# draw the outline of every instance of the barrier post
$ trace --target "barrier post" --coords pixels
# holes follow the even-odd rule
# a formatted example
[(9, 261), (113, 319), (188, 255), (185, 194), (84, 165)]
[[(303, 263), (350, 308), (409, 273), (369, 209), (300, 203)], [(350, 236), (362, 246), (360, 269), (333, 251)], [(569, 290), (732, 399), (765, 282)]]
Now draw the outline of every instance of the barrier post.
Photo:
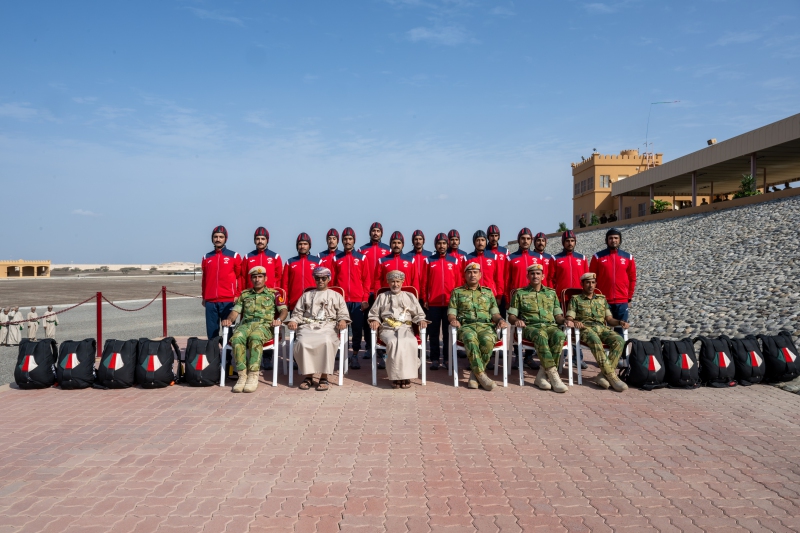
[(166, 290), (166, 286), (162, 286), (162, 311), (163, 333), (163, 337), (167, 338), (167, 309)]
[(97, 314), (96, 318), (97, 336), (97, 357), (101, 359), (103, 347), (102, 340), (102, 293), (97, 291)]

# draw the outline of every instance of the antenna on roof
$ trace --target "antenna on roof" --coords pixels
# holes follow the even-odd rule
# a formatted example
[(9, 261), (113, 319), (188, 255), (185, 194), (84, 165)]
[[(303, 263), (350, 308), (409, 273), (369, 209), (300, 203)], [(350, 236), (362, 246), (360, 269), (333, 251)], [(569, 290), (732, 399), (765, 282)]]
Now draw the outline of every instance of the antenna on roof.
[(647, 122), (645, 146), (645, 153), (647, 164), (647, 168), (655, 167), (654, 160), (654, 155), (650, 148), (653, 144), (648, 142), (649, 136), (649, 123), (653, 105), (664, 104), (669, 104), (678, 103), (681, 101), (660, 101), (658, 102), (652, 102), (649, 109)]

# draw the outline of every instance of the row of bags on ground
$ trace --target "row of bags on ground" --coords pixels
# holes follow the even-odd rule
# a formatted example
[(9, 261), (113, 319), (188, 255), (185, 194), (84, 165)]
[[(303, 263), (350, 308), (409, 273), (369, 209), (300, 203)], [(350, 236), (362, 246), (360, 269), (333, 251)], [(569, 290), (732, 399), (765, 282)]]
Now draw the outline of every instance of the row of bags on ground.
[[(40, 389), (58, 385), (63, 389), (81, 389), (91, 387), (102, 389), (119, 389), (139, 385), (144, 388), (162, 388), (182, 382), (194, 386), (204, 386), (219, 385), (220, 373), (220, 337), (209, 339), (188, 338), (185, 358), (173, 337), (157, 340), (143, 338), (124, 341), (106, 340), (99, 365), (95, 368), (97, 346), (95, 339), (85, 339), (81, 341), (65, 341), (58, 346), (52, 338), (39, 341), (24, 341), (20, 344), (18, 358), (14, 373), (16, 384), (22, 389)], [(173, 368), (175, 361), (179, 361), (176, 374)]]
[[(649, 340), (629, 339), (626, 343), (627, 365), (619, 371), (620, 377), (630, 386), (650, 390), (663, 387), (684, 388), (694, 388), (703, 385), (714, 387), (728, 387), (761, 383), (777, 383), (790, 381), (800, 376), (800, 362), (797, 349), (789, 331), (782, 331), (775, 335), (748, 335), (742, 338), (731, 338), (724, 335), (715, 338), (700, 336), (693, 339), (687, 338), (680, 340), (662, 340), (655, 337)], [(695, 345), (700, 342), (699, 356), (695, 351)]]

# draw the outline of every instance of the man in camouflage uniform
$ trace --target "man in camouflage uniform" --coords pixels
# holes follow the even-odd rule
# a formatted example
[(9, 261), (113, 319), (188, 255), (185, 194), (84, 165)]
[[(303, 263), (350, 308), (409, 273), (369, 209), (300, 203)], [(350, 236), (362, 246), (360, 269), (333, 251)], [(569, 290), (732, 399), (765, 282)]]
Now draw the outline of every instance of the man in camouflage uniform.
[[(243, 291), (234, 304), (231, 312), (226, 319), (222, 321), (222, 326), (230, 327), (239, 315), (242, 314), (242, 321), (236, 329), (231, 339), (235, 364), (239, 379), (233, 388), (233, 392), (254, 392), (257, 388), (263, 348), (264, 344), (273, 338), (273, 327), (280, 326), (288, 314), (288, 310), (282, 296), (274, 289), (266, 288), (266, 269), (260, 265), (250, 269), (249, 274), (253, 287)], [(276, 309), (280, 315), (275, 319)], [(246, 356), (249, 349), (249, 357)]]
[(509, 326), (501, 317), (496, 301), (491, 289), (480, 286), (481, 270), (481, 263), (469, 263), (464, 270), (465, 285), (454, 289), (450, 298), (447, 312), (449, 324), (457, 329), (457, 339), (463, 343), (472, 370), (470, 376), (468, 387), (477, 390), (479, 383), (486, 391), (494, 389), (495, 383), (485, 372), (486, 366), (490, 359), (497, 339), (496, 328), (505, 329)]
[(516, 290), (511, 299), (511, 304), (508, 310), (510, 324), (523, 329), (522, 334), (523, 338), (534, 343), (541, 362), (534, 385), (543, 390), (553, 390), (559, 393), (567, 392), (567, 386), (561, 381), (557, 367), (559, 356), (562, 350), (565, 335), (557, 326), (564, 323), (564, 316), (556, 293), (553, 289), (543, 286), (543, 265), (535, 263), (527, 267), (528, 286)]
[[(600, 368), (600, 373), (595, 380), (595, 384), (605, 389), (612, 387), (619, 392), (627, 390), (627, 385), (616, 376), (615, 371), (624, 347), (624, 339), (607, 326), (628, 328), (628, 323), (621, 320), (614, 319), (605, 296), (595, 293), (596, 283), (596, 274), (590, 272), (582, 275), (580, 279), (583, 290), (582, 294), (573, 296), (569, 301), (566, 316), (566, 326), (570, 328), (575, 327), (580, 331), (581, 339), (590, 349)], [(604, 354), (603, 343), (609, 347), (609, 355)]]

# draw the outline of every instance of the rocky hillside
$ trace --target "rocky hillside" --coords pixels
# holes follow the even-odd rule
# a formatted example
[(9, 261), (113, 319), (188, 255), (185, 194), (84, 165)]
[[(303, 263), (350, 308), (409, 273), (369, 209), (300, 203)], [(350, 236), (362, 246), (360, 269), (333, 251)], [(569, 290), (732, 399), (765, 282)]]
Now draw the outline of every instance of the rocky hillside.
[[(622, 248), (633, 254), (637, 263), (638, 283), (631, 310), (632, 336), (643, 338), (651, 337), (680, 338), (687, 336), (726, 334), (730, 336), (789, 330), (797, 337), (800, 331), (800, 196), (739, 208), (630, 226), (619, 225), (623, 235)], [(604, 247), (605, 229), (578, 234), (577, 250), (589, 256)], [(547, 251), (554, 254), (561, 250), (560, 241), (554, 240), (548, 244)]]

